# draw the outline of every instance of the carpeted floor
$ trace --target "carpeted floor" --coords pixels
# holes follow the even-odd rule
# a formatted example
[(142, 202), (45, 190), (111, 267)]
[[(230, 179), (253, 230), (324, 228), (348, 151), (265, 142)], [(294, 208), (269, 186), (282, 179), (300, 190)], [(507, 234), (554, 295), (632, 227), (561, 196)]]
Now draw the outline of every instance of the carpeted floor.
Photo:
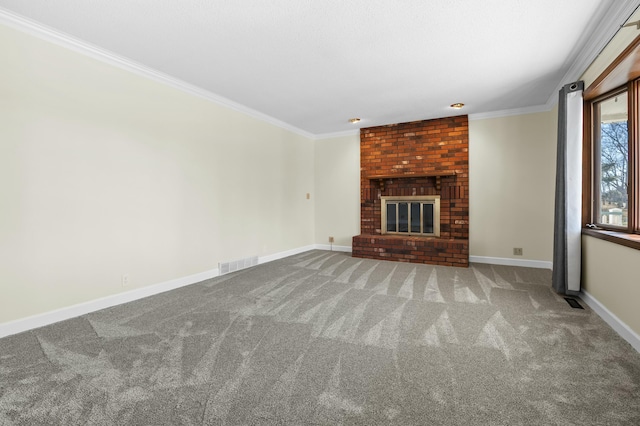
[(573, 309), (550, 289), (550, 271), (534, 269), (476, 264), (467, 269), (355, 259), (344, 253), (312, 251), (0, 340), (0, 425), (421, 425), (640, 425), (640, 355), (589, 309)]

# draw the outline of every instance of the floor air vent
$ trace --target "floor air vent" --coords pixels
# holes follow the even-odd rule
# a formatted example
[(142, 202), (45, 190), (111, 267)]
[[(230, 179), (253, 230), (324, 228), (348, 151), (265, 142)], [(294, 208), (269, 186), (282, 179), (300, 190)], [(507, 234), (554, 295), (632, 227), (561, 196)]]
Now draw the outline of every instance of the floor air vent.
[(246, 258), (229, 262), (219, 263), (219, 274), (222, 275), (244, 269), (254, 266), (258, 264), (258, 257), (256, 256)]
[(579, 303), (576, 299), (564, 297), (566, 298), (564, 298), (571, 307), (577, 309), (584, 309)]

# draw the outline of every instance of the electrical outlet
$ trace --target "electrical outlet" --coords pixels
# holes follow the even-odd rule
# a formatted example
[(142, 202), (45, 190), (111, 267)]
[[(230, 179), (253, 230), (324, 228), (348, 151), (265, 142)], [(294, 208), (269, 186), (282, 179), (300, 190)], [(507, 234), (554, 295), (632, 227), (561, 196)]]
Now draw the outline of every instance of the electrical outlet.
[(306, 193), (306, 199), (310, 199), (310, 193)]
[(523, 249), (521, 248), (513, 248), (513, 254), (518, 256), (522, 256), (523, 254)]
[(129, 274), (123, 274), (121, 280), (122, 287), (125, 287), (129, 285), (130, 283), (130, 279)]
[(334, 242), (334, 238), (333, 236), (329, 236), (329, 242), (332, 243)]

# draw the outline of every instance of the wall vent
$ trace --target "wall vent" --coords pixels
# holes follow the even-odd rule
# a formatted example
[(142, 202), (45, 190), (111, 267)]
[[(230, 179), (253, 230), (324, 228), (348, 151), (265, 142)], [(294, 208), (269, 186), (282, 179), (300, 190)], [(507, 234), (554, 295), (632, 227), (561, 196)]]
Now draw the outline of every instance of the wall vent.
[(223, 262), (219, 263), (219, 275), (223, 275), (229, 273), (255, 266), (258, 264), (258, 256), (253, 256), (229, 262)]

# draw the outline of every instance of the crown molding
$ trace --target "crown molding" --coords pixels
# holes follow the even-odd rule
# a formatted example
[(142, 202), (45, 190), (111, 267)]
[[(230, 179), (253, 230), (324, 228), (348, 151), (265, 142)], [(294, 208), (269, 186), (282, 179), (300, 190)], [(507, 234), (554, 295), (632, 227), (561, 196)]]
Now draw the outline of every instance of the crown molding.
[(611, 0), (607, 2), (601, 2), (597, 12), (594, 16), (591, 24), (586, 27), (582, 35), (576, 44), (574, 50), (567, 60), (571, 64), (546, 103), (551, 109), (558, 101), (558, 93), (565, 84), (578, 80), (612, 39), (624, 24), (640, 5), (640, 0)]
[(352, 136), (359, 136), (360, 132), (360, 131), (359, 127), (358, 129), (346, 131), (329, 133), (319, 134), (315, 135), (314, 138), (315, 140), (319, 140), (336, 138)]
[[(58, 31), (0, 7), (0, 23), (52, 43), (119, 68), (169, 86), (186, 93), (193, 95), (312, 140), (318, 140), (357, 135), (359, 130), (320, 134), (314, 134), (296, 127), (290, 124), (231, 100), (158, 71), (62, 32)], [(571, 64), (546, 103), (542, 105), (468, 115), (470, 120), (478, 120), (527, 114), (552, 110), (557, 102), (557, 94), (564, 84), (578, 79), (619, 30), (621, 24), (640, 6), (640, 0), (628, 0), (618, 1), (611, 0), (601, 4), (594, 18), (596, 22), (594, 31), (585, 31), (579, 40), (573, 54), (566, 60)]]
[(550, 111), (553, 107), (553, 105), (549, 106), (545, 104), (541, 105), (502, 110), (481, 113), (469, 114), (469, 120), (471, 121), (487, 119), (513, 116), (530, 114)]
[(97, 46), (46, 26), (0, 7), (0, 23), (17, 30), (108, 64), (169, 86), (181, 91), (204, 99), (219, 105), (299, 135), (309, 139), (316, 139), (318, 136), (236, 102), (158, 71), (129, 59)]

